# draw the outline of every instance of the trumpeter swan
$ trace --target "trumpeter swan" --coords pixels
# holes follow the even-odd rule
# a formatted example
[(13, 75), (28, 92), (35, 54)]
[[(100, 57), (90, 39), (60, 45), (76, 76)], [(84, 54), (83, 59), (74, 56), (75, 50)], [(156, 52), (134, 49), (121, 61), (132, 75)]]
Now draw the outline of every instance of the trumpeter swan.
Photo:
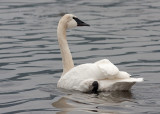
[(119, 69), (107, 59), (105, 59), (98, 61), (94, 63), (88, 63), (84, 64), (74, 67), (74, 63), (72, 57), (68, 44), (66, 36), (66, 30), (77, 26), (89, 26), (89, 25), (80, 20), (75, 16), (71, 14), (65, 14), (60, 20), (58, 25), (57, 32), (58, 40), (61, 53), (62, 57), (63, 69), (63, 73), (57, 85), (60, 88), (62, 88), (70, 90), (78, 90), (84, 92), (91, 92), (95, 93), (98, 91), (107, 91), (126, 90), (130, 90), (131, 87), (137, 82), (142, 82), (144, 78), (131, 78), (129, 73), (123, 71), (119, 71)]

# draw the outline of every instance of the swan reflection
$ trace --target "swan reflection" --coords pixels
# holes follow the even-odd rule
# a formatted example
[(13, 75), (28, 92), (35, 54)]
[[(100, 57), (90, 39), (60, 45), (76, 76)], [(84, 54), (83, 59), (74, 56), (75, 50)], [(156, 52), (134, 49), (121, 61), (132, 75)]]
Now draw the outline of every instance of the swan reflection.
[[(52, 106), (60, 109), (60, 112), (57, 112), (57, 114), (67, 114), (69, 112), (73, 112), (79, 110), (83, 112), (84, 113), (90, 112), (107, 113), (111, 113), (110, 109), (108, 112), (107, 112), (102, 109), (98, 108), (100, 107), (111, 106), (115, 103), (121, 103), (125, 101), (129, 101), (133, 99), (133, 93), (132, 95), (131, 91), (115, 91), (113, 92), (102, 92), (98, 94), (86, 94), (78, 92), (77, 93), (73, 92), (72, 94), (67, 95), (60, 98), (56, 101), (52, 103)], [(114, 109), (113, 111), (112, 109), (112, 113), (115, 113)]]

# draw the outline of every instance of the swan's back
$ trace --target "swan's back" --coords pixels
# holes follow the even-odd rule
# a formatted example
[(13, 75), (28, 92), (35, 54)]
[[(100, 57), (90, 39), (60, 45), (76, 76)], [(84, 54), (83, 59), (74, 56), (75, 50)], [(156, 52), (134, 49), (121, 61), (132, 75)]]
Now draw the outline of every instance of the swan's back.
[[(129, 80), (131, 79), (129, 74), (125, 72), (119, 71), (119, 69), (113, 64), (108, 60), (106, 59), (93, 63), (91, 63), (83, 64), (73, 68), (63, 76), (62, 76), (58, 82), (58, 87), (62, 88), (69, 89), (77, 90), (86, 92), (86, 91), (90, 90), (90, 87), (94, 81), (98, 81), (99, 83), (99, 90), (101, 91), (108, 90), (107, 88), (111, 87), (111, 86), (117, 82), (121, 83), (121, 85), (124, 79), (125, 83), (130, 83), (128, 84), (132, 85), (138, 80)], [(114, 86), (114, 88), (118, 87), (119, 86)], [(110, 88), (109, 90), (111, 90)]]

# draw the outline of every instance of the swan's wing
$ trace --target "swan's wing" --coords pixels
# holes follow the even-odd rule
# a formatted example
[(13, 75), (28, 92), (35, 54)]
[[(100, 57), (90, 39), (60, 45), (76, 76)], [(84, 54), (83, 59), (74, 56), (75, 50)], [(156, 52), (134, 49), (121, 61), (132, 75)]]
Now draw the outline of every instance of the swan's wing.
[(142, 82), (143, 80), (143, 78), (127, 78), (129, 79), (124, 79), (110, 80), (103, 80), (99, 81), (99, 86), (100, 84), (99, 89), (99, 91), (125, 91), (123, 90), (127, 91), (125, 90), (130, 90), (133, 85), (137, 82)]
[(105, 77), (105, 78), (110, 79), (114, 79), (117, 74), (118, 76), (119, 70), (114, 64), (113, 64), (108, 60), (106, 59), (102, 59), (104, 60), (101, 60), (95, 63), (101, 72), (102, 72)]
[(117, 73), (117, 78), (121, 79), (125, 79), (130, 78), (131, 75), (124, 71), (119, 71), (118, 75)]

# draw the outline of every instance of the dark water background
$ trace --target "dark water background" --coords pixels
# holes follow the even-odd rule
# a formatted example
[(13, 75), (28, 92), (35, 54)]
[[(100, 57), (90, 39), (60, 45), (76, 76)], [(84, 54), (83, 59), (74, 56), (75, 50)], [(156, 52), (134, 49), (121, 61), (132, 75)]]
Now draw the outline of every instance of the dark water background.
[[(80, 0), (13, 0), (0, 0), (0, 113), (5, 114), (10, 114), (17, 113), (26, 114), (30, 113), (35, 114), (90, 114), (108, 113), (106, 114), (144, 114), (142, 113), (155, 114), (160, 113), (160, 0)], [(134, 76), (132, 77), (144, 77), (145, 81), (134, 86), (130, 92), (112, 92), (100, 93), (98, 96), (76, 92), (71, 92), (58, 89), (56, 87), (57, 82), (62, 72), (61, 56), (60, 53), (57, 40), (56, 31), (58, 21), (64, 13), (72, 13), (74, 14), (87, 23), (91, 25), (90, 27), (83, 27), (68, 31), (68, 41), (76, 65), (84, 63), (93, 62), (105, 58), (107, 58), (119, 67), (120, 70), (125, 70)]]

